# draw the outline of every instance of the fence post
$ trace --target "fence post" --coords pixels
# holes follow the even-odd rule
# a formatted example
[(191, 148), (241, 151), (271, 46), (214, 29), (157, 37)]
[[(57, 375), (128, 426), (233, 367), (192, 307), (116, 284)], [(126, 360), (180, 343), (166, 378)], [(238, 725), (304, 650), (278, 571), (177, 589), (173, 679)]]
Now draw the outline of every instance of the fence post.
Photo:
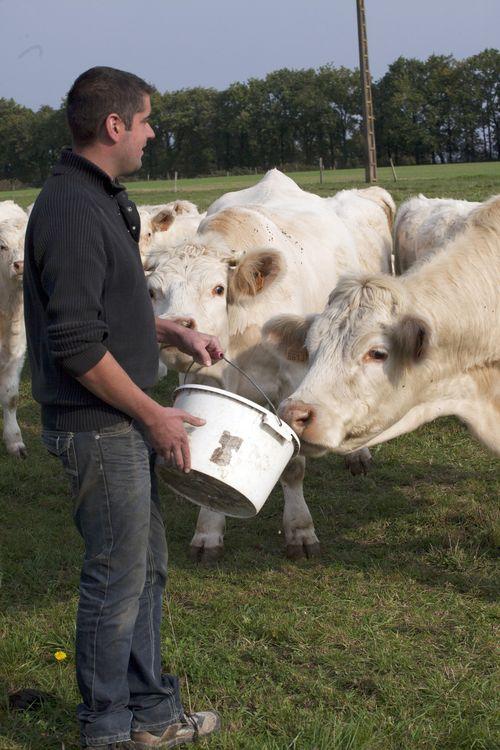
[(177, 191), (177, 183), (178, 173), (176, 170), (174, 173), (174, 193), (178, 192)]
[(320, 181), (321, 186), (323, 183), (323, 172), (324, 170), (323, 159), (321, 156), (319, 159)]
[(392, 170), (393, 178), (396, 183), (397, 179), (397, 178), (395, 170), (394, 165), (392, 158), (390, 158), (390, 165)]

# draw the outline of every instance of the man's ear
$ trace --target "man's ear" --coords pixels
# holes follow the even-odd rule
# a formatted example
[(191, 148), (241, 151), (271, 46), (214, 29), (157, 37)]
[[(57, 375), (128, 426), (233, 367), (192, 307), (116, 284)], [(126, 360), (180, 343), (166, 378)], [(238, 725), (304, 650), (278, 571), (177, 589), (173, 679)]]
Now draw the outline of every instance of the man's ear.
[(284, 360), (306, 363), (308, 360), (308, 354), (305, 344), (306, 338), (311, 325), (315, 319), (315, 315), (306, 316), (304, 317), (292, 315), (282, 315), (270, 319), (264, 326), (262, 330), (262, 337), (263, 343), (277, 352)]
[(123, 121), (117, 113), (110, 113), (106, 118), (103, 125), (103, 128), (108, 138), (114, 142), (117, 142), (119, 139), (124, 127)]
[(268, 288), (285, 269), (285, 262), (283, 256), (277, 251), (271, 249), (267, 250), (252, 251), (242, 257), (235, 265), (229, 264), (235, 270), (231, 271), (228, 295), (228, 301), (233, 302), (242, 297), (250, 297), (255, 296)]
[(154, 232), (162, 231), (162, 232), (166, 231), (171, 227), (175, 220), (175, 213), (169, 209), (161, 209), (151, 220), (151, 225)]

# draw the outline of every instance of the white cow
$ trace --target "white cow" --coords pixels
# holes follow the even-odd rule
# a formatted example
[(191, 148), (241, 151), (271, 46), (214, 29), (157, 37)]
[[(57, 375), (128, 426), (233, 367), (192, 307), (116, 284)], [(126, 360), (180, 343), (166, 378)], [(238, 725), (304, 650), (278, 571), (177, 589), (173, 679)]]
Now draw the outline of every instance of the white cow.
[(465, 422), (472, 433), (493, 452), (500, 455), (500, 196), (496, 196), (472, 211), (462, 232), (441, 251), (423, 261), (400, 278), (366, 275), (341, 279), (331, 295), (327, 309), (312, 320), (282, 318), (269, 324), (264, 334), (283, 351), (292, 350), (309, 353), (309, 369), (302, 383), (281, 406), (281, 414), (301, 436), (305, 448), (316, 453), (327, 450), (342, 453), (374, 445), (415, 429), (422, 424), (444, 415), (456, 415)]
[[(201, 224), (194, 241), (169, 252), (148, 279), (157, 314), (183, 320), (188, 325), (218, 336), (228, 358), (244, 369), (276, 403), (290, 393), (303, 375), (303, 363), (298, 359), (285, 365), (261, 345), (261, 328), (273, 315), (292, 310), (306, 314), (321, 310), (339, 275), (349, 270), (387, 272), (390, 266), (391, 230), (388, 214), (393, 215), (394, 205), (389, 194), (381, 190), (343, 191), (330, 200), (302, 191), (291, 179), (273, 169), (255, 187), (240, 192), (242, 204), (237, 204), (238, 194), (233, 193), (216, 201)], [(319, 545), (303, 494), (304, 459), (300, 457), (290, 463), (281, 480), (285, 498), (283, 522), (288, 555), (293, 558), (318, 553)], [(193, 555), (204, 560), (218, 558), (223, 548), (224, 516), (202, 509), (191, 545)], [(224, 362), (204, 371), (204, 381), (260, 401), (260, 395), (248, 381)], [(167, 350), (162, 352), (169, 367), (183, 371), (191, 360), (176, 350)], [(351, 459), (352, 470), (359, 472), (366, 468), (370, 453), (365, 451)]]
[(184, 200), (179, 200), (161, 205), (144, 205), (138, 206), (141, 223), (141, 229), (139, 241), (139, 248), (144, 269), (146, 273), (154, 269), (163, 252), (170, 247), (187, 242), (194, 236), (200, 223), (206, 214), (200, 214), (195, 204)]
[(397, 274), (403, 274), (416, 261), (441, 248), (465, 228), (467, 218), (473, 209), (481, 205), (480, 203), (461, 200), (434, 198), (427, 198), (421, 194), (405, 201), (397, 211), (394, 227), (394, 243), (395, 269)]
[(26, 353), (26, 341), (23, 311), (22, 280), (24, 257), (24, 240), (27, 221), (27, 214), (13, 201), (0, 202), (0, 401), (3, 411), (3, 437), (8, 452), (15, 457), (26, 457), (26, 450), (16, 416), (20, 377)]

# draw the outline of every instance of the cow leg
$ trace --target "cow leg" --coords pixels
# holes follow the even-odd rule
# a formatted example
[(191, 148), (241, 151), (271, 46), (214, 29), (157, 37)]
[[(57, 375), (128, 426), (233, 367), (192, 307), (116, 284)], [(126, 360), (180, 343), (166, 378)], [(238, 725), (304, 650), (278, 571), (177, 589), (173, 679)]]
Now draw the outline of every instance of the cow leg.
[(319, 540), (316, 535), (312, 519), (303, 494), (303, 480), (305, 472), (305, 457), (297, 456), (290, 461), (280, 479), (284, 494), (284, 505), (283, 522), (286, 544), (286, 553), (288, 558), (293, 559), (318, 556), (320, 552)]
[(225, 515), (202, 507), (200, 509), (195, 532), (190, 544), (190, 556), (194, 561), (206, 564), (212, 564), (220, 560), (223, 555), (225, 520)]
[(368, 448), (363, 448), (348, 454), (344, 457), (345, 465), (353, 476), (362, 474), (366, 475), (371, 467), (372, 461), (371, 453)]
[(17, 405), (18, 401), (20, 373), (22, 366), (22, 362), (17, 362), (10, 366), (0, 377), (0, 400), (3, 410), (3, 419), (4, 423), (3, 432), (3, 437), (8, 453), (19, 458), (25, 458), (27, 454), (26, 446), (25, 446), (17, 420)]

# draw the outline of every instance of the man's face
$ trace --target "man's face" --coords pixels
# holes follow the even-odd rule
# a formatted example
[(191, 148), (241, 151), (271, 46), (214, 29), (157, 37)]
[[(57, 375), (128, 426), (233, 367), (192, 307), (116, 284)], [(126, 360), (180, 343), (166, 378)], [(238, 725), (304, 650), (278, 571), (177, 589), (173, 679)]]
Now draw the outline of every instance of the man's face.
[(142, 164), (143, 151), (148, 140), (155, 137), (154, 131), (149, 123), (149, 118), (151, 111), (150, 97), (147, 94), (144, 98), (144, 105), (142, 110), (133, 116), (132, 124), (130, 130), (124, 130), (120, 142), (121, 159), (122, 163), (120, 171), (121, 175), (130, 174), (139, 170)]

